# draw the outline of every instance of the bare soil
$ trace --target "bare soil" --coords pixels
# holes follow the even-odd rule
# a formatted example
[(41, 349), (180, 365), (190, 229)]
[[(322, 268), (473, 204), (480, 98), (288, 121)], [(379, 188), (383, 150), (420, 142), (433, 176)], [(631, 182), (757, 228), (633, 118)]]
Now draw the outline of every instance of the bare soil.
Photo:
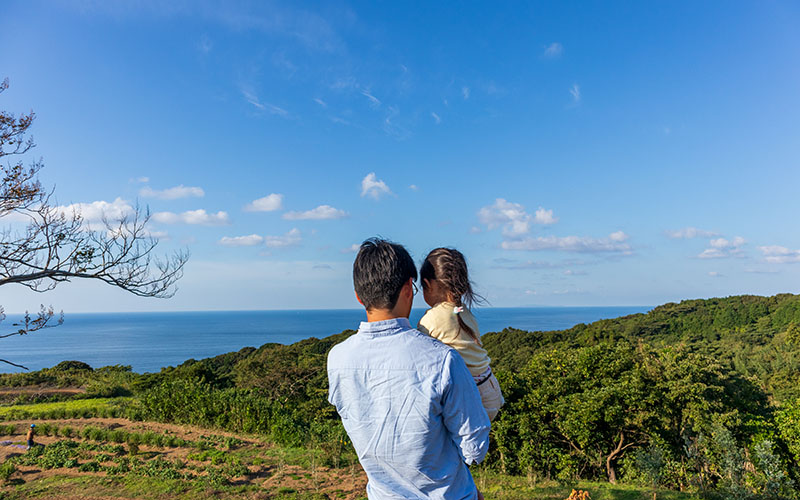
[[(336, 469), (319, 466), (309, 467), (287, 464), (268, 452), (275, 447), (254, 436), (244, 436), (226, 432), (184, 425), (178, 425), (149, 422), (135, 422), (120, 418), (87, 418), (83, 419), (37, 420), (37, 426), (48, 421), (61, 427), (69, 426), (78, 431), (83, 427), (90, 426), (111, 429), (120, 429), (130, 432), (153, 432), (173, 435), (188, 441), (199, 441), (210, 436), (235, 437), (243, 442), (235, 449), (247, 451), (247, 455), (260, 458), (256, 463), (246, 464), (251, 474), (235, 479), (233, 486), (255, 486), (244, 496), (218, 492), (211, 495), (215, 498), (271, 498), (277, 492), (288, 488), (299, 493), (320, 493), (332, 498), (352, 500), (365, 497), (366, 476), (359, 465)], [(106, 472), (80, 472), (76, 468), (43, 470), (34, 466), (19, 466), (11, 479), (23, 480), (27, 487), (47, 478), (93, 477), (99, 479), (109, 477)], [(44, 498), (61, 499), (89, 499), (96, 500), (132, 498), (121, 491), (119, 496), (103, 487), (83, 489), (79, 491), (48, 491)], [(180, 459), (188, 463), (200, 465), (204, 463), (189, 458), (190, 454), (197, 453), (198, 449), (187, 447), (164, 448), (139, 445), (139, 456), (146, 458), (162, 457), (169, 460)], [(0, 446), (0, 462), (25, 453), (25, 449), (9, 446)], [(0, 436), (0, 441), (11, 441), (15, 444), (25, 444), (25, 434)], [(62, 437), (46, 436), (36, 436), (36, 442), (46, 445), (66, 439)], [(9, 421), (5, 424), (16, 423), (18, 431), (26, 430), (31, 421)], [(0, 491), (13, 491), (15, 486), (3, 486)], [(77, 437), (72, 437), (76, 441), (83, 441)], [(166, 498), (160, 496), (142, 498)], [(260, 490), (264, 495), (256, 494)]]

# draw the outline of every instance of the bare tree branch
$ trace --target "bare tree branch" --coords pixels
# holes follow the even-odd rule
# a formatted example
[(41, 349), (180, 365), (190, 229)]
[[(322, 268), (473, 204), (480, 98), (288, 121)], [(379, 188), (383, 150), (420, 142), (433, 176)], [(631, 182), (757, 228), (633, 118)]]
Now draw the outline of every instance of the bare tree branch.
[[(50, 291), (59, 284), (76, 278), (97, 280), (127, 291), (137, 296), (167, 298), (173, 296), (177, 289), (175, 284), (183, 276), (183, 268), (188, 259), (188, 251), (178, 251), (163, 257), (154, 257), (158, 241), (145, 230), (151, 215), (137, 207), (131, 213), (112, 221), (103, 218), (99, 225), (86, 222), (76, 208), (69, 213), (51, 202), (53, 192), (44, 189), (37, 176), (44, 164), (39, 159), (26, 166), (21, 161), (4, 163), (3, 158), (26, 153), (36, 145), (27, 133), (35, 118), (34, 112), (18, 116), (0, 110), (0, 216), (10, 223), (8, 227), (0, 228), (0, 285), (19, 284), (37, 292)], [(0, 338), (28, 333), (57, 325), (52, 324), (53, 311), (43, 307), (35, 319), (26, 314), (23, 327)], [(9, 87), (6, 78), (0, 85), (0, 94)], [(0, 322), (5, 318), (0, 307)]]

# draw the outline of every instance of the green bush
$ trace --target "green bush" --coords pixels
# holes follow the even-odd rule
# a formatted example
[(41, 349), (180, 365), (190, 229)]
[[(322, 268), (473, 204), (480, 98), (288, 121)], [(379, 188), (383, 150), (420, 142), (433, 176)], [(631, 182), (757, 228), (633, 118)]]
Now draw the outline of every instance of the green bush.
[(0, 465), (0, 478), (3, 482), (7, 482), (12, 474), (16, 471), (16, 467), (12, 461), (7, 460)]

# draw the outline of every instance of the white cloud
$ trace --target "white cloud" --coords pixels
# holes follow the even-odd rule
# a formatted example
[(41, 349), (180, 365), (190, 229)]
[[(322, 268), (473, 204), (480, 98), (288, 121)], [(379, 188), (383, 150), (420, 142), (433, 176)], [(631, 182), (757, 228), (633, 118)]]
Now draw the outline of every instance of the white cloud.
[(226, 246), (255, 246), (260, 244), (265, 240), (262, 236), (255, 234), (245, 236), (227, 237), (223, 237), (219, 240), (219, 244)]
[(728, 255), (726, 253), (716, 248), (709, 248), (705, 250), (696, 256), (699, 258), (704, 259), (711, 259), (724, 258)]
[(161, 231), (157, 230), (153, 231), (147, 230), (145, 232), (147, 236), (148, 237), (156, 239), (170, 239), (170, 236), (167, 231)]
[(133, 179), (132, 178), (132, 182), (143, 183), (148, 183), (150, 180), (150, 178), (145, 176), (141, 177), (140, 177)]
[(377, 201), (383, 194), (392, 194), (391, 190), (385, 182), (376, 178), (376, 174), (374, 172), (366, 175), (362, 180), (362, 188), (361, 197), (369, 196)]
[(313, 98), (314, 102), (315, 102), (324, 108), (326, 108), (328, 107), (327, 103), (323, 100), (319, 98)]
[(464, 100), (465, 100), (469, 99), (470, 95), (470, 88), (466, 86), (463, 86), (461, 90), (462, 90), (462, 95)]
[(581, 275), (581, 276), (589, 274), (585, 271), (583, 271), (577, 270), (579, 271), (573, 270), (565, 270), (562, 274), (569, 276), (576, 276)]
[(250, 212), (266, 212), (279, 210), (282, 208), (283, 196), (282, 194), (273, 193), (255, 200), (245, 206), (244, 210)]
[(738, 236), (729, 241), (724, 238), (718, 238), (710, 240), (710, 245), (715, 248), (722, 249), (734, 248), (741, 246), (746, 243), (745, 239), (739, 236)]
[(792, 250), (783, 246), (772, 245), (770, 246), (760, 246), (759, 248), (767, 262), (780, 264), (785, 263), (796, 263), (800, 262), (800, 250)]
[(545, 57), (551, 59), (559, 58), (563, 52), (563, 45), (557, 42), (554, 42), (545, 48), (543, 55)]
[(155, 198), (163, 200), (172, 200), (191, 197), (202, 197), (206, 194), (203, 189), (199, 187), (185, 186), (182, 184), (174, 187), (162, 190), (155, 190), (149, 187), (144, 187), (139, 191), (140, 196), (148, 198)]
[(360, 249), (361, 244), (355, 243), (348, 247), (341, 250), (342, 253), (357, 253)]
[(718, 233), (704, 230), (693, 227), (688, 227), (677, 230), (669, 230), (664, 232), (669, 238), (674, 239), (710, 238), (718, 235)]
[(577, 104), (580, 102), (582, 97), (580, 87), (578, 84), (573, 84), (573, 86), (569, 89), (569, 93), (570, 93), (573, 99), (573, 104)]
[(267, 247), (274, 248), (283, 248), (298, 245), (301, 241), (301, 233), (297, 228), (293, 228), (283, 236), (267, 236), (264, 238), (264, 242)]
[(339, 219), (347, 217), (348, 213), (344, 211), (328, 205), (321, 205), (313, 209), (305, 211), (291, 211), (282, 215), (283, 219), (290, 220), (324, 220)]
[(410, 186), (409, 184), (409, 189), (413, 190), (414, 191), (418, 191), (419, 189), (418, 185), (412, 184)]
[(724, 275), (716, 271), (710, 271), (709, 273), (708, 271), (708, 276), (713, 277), (724, 277)]
[(550, 250), (566, 251), (584, 253), (619, 253), (627, 255), (633, 252), (626, 240), (630, 237), (621, 231), (611, 233), (607, 238), (599, 238), (572, 236), (561, 237), (551, 236), (533, 238), (529, 237), (524, 239), (507, 241), (502, 242), (501, 247), (506, 250), (525, 250), (529, 251)]
[(558, 218), (553, 216), (553, 210), (549, 210), (539, 207), (533, 216), (527, 213), (523, 205), (516, 203), (510, 202), (502, 198), (498, 198), (493, 205), (487, 206), (480, 209), (477, 214), (480, 221), (487, 226), (490, 230), (502, 226), (503, 228), (503, 235), (509, 237), (518, 237), (529, 232), (531, 223), (547, 225), (553, 224), (557, 222)]
[(111, 221), (120, 219), (134, 213), (134, 208), (128, 202), (118, 197), (113, 202), (101, 201), (103, 200), (86, 203), (78, 203), (56, 207), (57, 211), (64, 214), (69, 218), (74, 213), (79, 214), (86, 223), (99, 222), (105, 218)]
[(534, 223), (548, 225), (556, 223), (558, 221), (558, 217), (554, 217), (552, 209), (548, 210), (544, 209), (543, 207), (539, 207), (536, 211), (534, 217)]
[(382, 104), (380, 100), (376, 97), (366, 90), (362, 90), (361, 93), (363, 95), (369, 100), (371, 106), (375, 108), (379, 107)]
[(477, 214), (480, 222), (486, 225), (490, 230), (502, 226), (504, 236), (515, 237), (528, 233), (531, 220), (531, 216), (525, 210), (524, 206), (517, 203), (509, 202), (502, 198), (497, 198), (494, 204), (480, 209)]
[(741, 256), (742, 252), (741, 248), (746, 242), (746, 240), (738, 235), (731, 240), (724, 238), (716, 238), (709, 241), (710, 248), (705, 249), (696, 257), (703, 259), (714, 259)]
[(436, 113), (435, 112), (431, 112), (431, 115), (437, 125), (441, 123), (441, 119), (439, 115)]
[(230, 223), (229, 217), (227, 213), (223, 211), (215, 213), (208, 213), (203, 209), (198, 209), (177, 214), (172, 212), (159, 212), (152, 215), (152, 219), (157, 222), (168, 224), (183, 224), (211, 226), (226, 225)]

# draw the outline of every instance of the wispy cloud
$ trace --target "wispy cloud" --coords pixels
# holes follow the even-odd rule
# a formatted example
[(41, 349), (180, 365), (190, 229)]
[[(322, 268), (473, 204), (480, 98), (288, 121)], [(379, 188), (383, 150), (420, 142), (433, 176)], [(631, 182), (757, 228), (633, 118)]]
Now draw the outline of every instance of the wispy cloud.
[(770, 246), (760, 246), (759, 249), (767, 262), (779, 264), (790, 263), (800, 263), (800, 250), (793, 250), (783, 246), (772, 245)]
[(363, 95), (369, 100), (371, 106), (375, 108), (379, 107), (382, 103), (379, 99), (366, 90), (362, 90), (361, 93)]
[(571, 88), (570, 86), (569, 92), (572, 97), (573, 101), (573, 105), (576, 105), (580, 103), (582, 99), (582, 96), (580, 86), (577, 84), (573, 84)]
[(433, 112), (431, 112), (431, 116), (434, 120), (436, 124), (440, 124), (441, 123), (441, 119), (439, 115), (437, 113)]
[(295, 227), (284, 235), (278, 236), (264, 236), (264, 245), (271, 248), (284, 248), (299, 245), (302, 240), (300, 230)]
[(209, 213), (202, 209), (186, 211), (179, 214), (171, 212), (158, 212), (152, 215), (152, 219), (157, 222), (168, 224), (185, 224), (194, 225), (217, 226), (230, 224), (230, 220), (226, 211), (219, 211), (216, 213)]
[(359, 250), (361, 245), (357, 243), (352, 244), (352, 245), (341, 250), (342, 253), (357, 253)]
[(139, 192), (140, 196), (148, 198), (154, 198), (164, 200), (172, 200), (193, 197), (202, 197), (206, 194), (203, 189), (199, 187), (185, 186), (182, 184), (174, 187), (162, 190), (155, 190), (149, 187), (142, 188)]
[(707, 273), (709, 277), (724, 277), (724, 275), (716, 271), (710, 271)]
[(463, 86), (461, 90), (463, 99), (465, 100), (469, 99), (470, 95), (471, 92), (469, 87), (467, 86)]
[(776, 274), (780, 272), (776, 269), (761, 269), (747, 268), (743, 270), (745, 273), (760, 274)]
[(563, 47), (561, 43), (555, 42), (547, 46), (543, 53), (544, 58), (553, 59), (559, 58), (563, 52)]
[(347, 217), (348, 213), (344, 211), (328, 205), (321, 205), (313, 209), (305, 211), (291, 211), (283, 214), (282, 218), (286, 220), (326, 220), (341, 219)]
[(323, 100), (319, 98), (313, 98), (314, 102), (315, 102), (324, 108), (326, 108), (328, 107), (327, 103)]
[(693, 227), (688, 227), (677, 230), (669, 230), (665, 231), (666, 236), (672, 239), (682, 239), (705, 238), (712, 238), (718, 236), (718, 233), (704, 230)]
[(503, 241), (500, 247), (506, 250), (523, 250), (530, 251), (551, 250), (584, 253), (616, 253), (627, 255), (632, 253), (632, 247), (626, 242), (630, 237), (622, 231), (617, 231), (604, 238), (599, 238), (572, 236), (561, 237), (551, 236), (533, 238), (529, 237), (524, 239)]
[(399, 109), (393, 106), (388, 106), (386, 109), (386, 114), (383, 125), (383, 129), (386, 134), (396, 139), (401, 140), (406, 139), (412, 135), (410, 130), (395, 119), (400, 115)]
[(363, 178), (361, 184), (362, 188), (361, 197), (370, 197), (376, 200), (380, 199), (384, 195), (391, 195), (392, 192), (387, 184), (383, 180), (377, 179), (376, 174), (373, 172), (368, 174)]
[(203, 35), (197, 45), (198, 50), (204, 55), (209, 53), (213, 48), (213, 43), (207, 35)]
[(255, 200), (245, 206), (243, 210), (250, 212), (267, 212), (279, 210), (282, 208), (283, 198), (282, 194), (273, 193)]
[(265, 240), (262, 236), (255, 234), (250, 235), (231, 237), (223, 237), (219, 240), (219, 244), (225, 246), (239, 247), (242, 246), (255, 246), (260, 244)]
[(409, 184), (409, 189), (411, 189), (413, 191), (418, 191), (419, 189), (419, 187), (415, 184), (411, 184), (410, 186)]
[(564, 275), (571, 276), (582, 276), (587, 275), (589, 274), (585, 271), (579, 270), (574, 270), (568, 269), (563, 272)]
[(282, 108), (266, 102), (261, 102), (255, 94), (247, 90), (242, 89), (242, 94), (246, 101), (259, 110), (268, 112), (271, 114), (283, 117), (289, 117), (289, 112)]
[(524, 270), (533, 269), (537, 270), (544, 269), (552, 269), (562, 267), (560, 264), (546, 261), (519, 261), (511, 259), (501, 258), (495, 258), (493, 262), (492, 268), (498, 269), (519, 270)]
[(698, 258), (705, 259), (715, 259), (742, 256), (742, 251), (741, 247), (747, 242), (744, 238), (738, 236), (730, 240), (723, 238), (719, 238), (711, 239), (709, 243), (710, 247), (705, 249), (704, 251), (697, 255)]

